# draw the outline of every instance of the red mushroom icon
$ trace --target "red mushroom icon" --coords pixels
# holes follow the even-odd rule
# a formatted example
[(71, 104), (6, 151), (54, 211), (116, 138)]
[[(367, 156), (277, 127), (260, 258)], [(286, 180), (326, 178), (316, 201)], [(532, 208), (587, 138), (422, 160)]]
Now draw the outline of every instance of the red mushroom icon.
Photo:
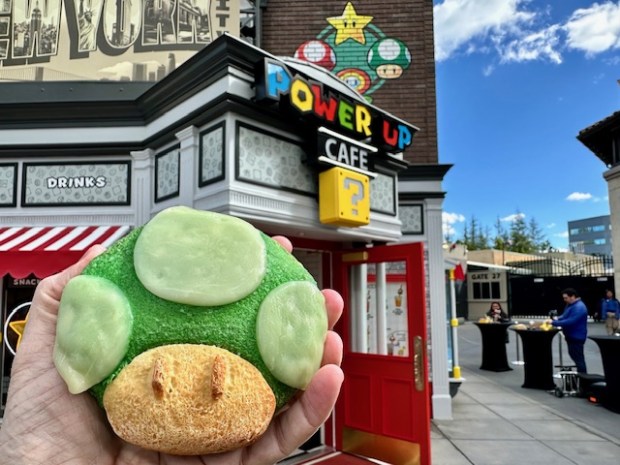
[(314, 64), (322, 67), (330, 71), (336, 66), (336, 58), (334, 50), (325, 42), (320, 40), (309, 40), (300, 45), (295, 52), (294, 57)]

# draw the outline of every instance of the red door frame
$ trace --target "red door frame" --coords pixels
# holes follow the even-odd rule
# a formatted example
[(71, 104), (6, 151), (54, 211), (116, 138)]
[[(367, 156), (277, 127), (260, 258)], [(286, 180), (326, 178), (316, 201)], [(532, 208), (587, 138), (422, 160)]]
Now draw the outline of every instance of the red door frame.
[[(430, 404), (427, 357), (426, 298), (423, 245), (418, 243), (374, 247), (353, 251), (336, 253), (334, 261), (334, 286), (342, 295), (345, 301), (345, 311), (336, 329), (343, 339), (344, 349), (343, 370), (345, 374), (345, 382), (335, 410), (336, 448), (343, 449), (343, 429), (349, 428), (385, 437), (407, 441), (419, 445), (420, 463), (426, 465), (430, 463)], [(408, 328), (408, 357), (357, 353), (350, 350), (351, 334), (351, 317), (347, 304), (352, 301), (349, 292), (349, 270), (352, 265), (382, 262), (406, 262), (406, 277)], [(414, 345), (416, 338), (421, 351), (415, 352)], [(414, 374), (415, 364), (418, 369), (418, 377)]]

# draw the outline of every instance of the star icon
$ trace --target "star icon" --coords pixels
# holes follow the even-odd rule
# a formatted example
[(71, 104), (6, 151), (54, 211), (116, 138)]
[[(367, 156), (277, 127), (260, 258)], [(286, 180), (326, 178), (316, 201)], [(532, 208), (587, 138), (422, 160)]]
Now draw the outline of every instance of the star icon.
[(362, 16), (357, 14), (353, 5), (350, 1), (346, 6), (341, 16), (327, 18), (328, 23), (336, 29), (335, 45), (338, 45), (347, 40), (352, 39), (364, 45), (366, 41), (363, 29), (372, 21), (373, 16)]
[(9, 323), (9, 327), (17, 334), (17, 340), (15, 350), (17, 350), (21, 342), (21, 341), (27, 320), (27, 315), (24, 320), (13, 321)]

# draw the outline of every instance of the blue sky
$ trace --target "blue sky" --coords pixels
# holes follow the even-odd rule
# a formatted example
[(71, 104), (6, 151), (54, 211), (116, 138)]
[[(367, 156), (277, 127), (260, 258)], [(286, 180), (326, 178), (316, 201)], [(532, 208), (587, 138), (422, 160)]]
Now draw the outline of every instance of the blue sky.
[(524, 215), (527, 222), (534, 217), (554, 247), (565, 250), (568, 246), (567, 221), (609, 214), (607, 185), (603, 177), (606, 166), (576, 139), (578, 132), (620, 109), (620, 0), (434, 0), (439, 153), (439, 163), (455, 164), (444, 179), (444, 229), (454, 241), (462, 236), (464, 224), (474, 217), (493, 234), (498, 217), (507, 229), (517, 213)]

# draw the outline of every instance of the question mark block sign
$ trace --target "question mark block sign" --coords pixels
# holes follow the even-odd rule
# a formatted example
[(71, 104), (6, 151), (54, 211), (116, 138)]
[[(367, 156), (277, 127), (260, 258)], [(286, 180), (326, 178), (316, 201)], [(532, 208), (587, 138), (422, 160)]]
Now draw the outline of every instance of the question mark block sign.
[(369, 177), (357, 172), (338, 167), (334, 167), (319, 174), (319, 218), (321, 223), (342, 226), (358, 226), (370, 224), (370, 186)]

